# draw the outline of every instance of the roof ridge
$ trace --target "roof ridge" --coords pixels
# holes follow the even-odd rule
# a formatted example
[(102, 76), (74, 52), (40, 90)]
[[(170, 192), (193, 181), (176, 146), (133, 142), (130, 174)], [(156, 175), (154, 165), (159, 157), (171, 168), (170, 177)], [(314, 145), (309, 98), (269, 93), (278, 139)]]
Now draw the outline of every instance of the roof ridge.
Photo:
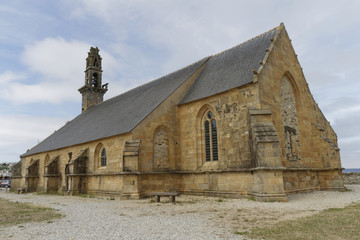
[(276, 29), (281, 29), (282, 25), (281, 23), (279, 26), (272, 28), (272, 29), (262, 33), (243, 42), (232, 47), (215, 54), (210, 56), (211, 57), (213, 57), (221, 54), (225, 52), (235, 48), (239, 46), (255, 39), (261, 37), (261, 36), (266, 34), (270, 32), (275, 30)]
[(269, 30), (260, 34), (245, 41), (232, 47), (215, 54), (211, 55), (210, 55), (192, 63), (185, 66), (179, 69), (173, 71), (167, 74), (150, 81), (137, 86), (128, 90), (129, 91), (124, 92), (112, 97), (97, 105), (95, 106), (101, 105), (101, 104), (117, 97), (124, 94), (152, 83), (158, 80), (168, 76), (172, 74), (182, 70), (195, 64), (205, 59), (209, 59), (222, 53), (230, 50), (257, 38), (261, 37), (261, 36), (266, 34), (276, 29), (281, 29), (281, 28), (283, 24), (282, 22), (280, 25)]
[(20, 156), (23, 157), (29, 156), (34, 154), (67, 147), (74, 145), (83, 144), (94, 140), (106, 138), (130, 132), (141, 121), (170, 95), (209, 59), (209, 56), (185, 67), (150, 82), (129, 90), (90, 108), (86, 111), (80, 114), (42, 141), (25, 153)]
[[(122, 95), (130, 92), (145, 86), (153, 83), (154, 82), (166, 77), (170, 75), (185, 69), (193, 65), (194, 65), (199, 62), (203, 61), (203, 60), (211, 58), (211, 54), (210, 56), (205, 57), (199, 60), (187, 65), (179, 69), (173, 71), (167, 74), (152, 80), (148, 82), (146, 82), (142, 84), (128, 90), (124, 92), (110, 98), (97, 105), (93, 106), (95, 107), (101, 105), (106, 102), (108, 102), (108, 101), (118, 97)], [(85, 110), (84, 114), (86, 112)], [(82, 114), (81, 112), (80, 116)]]
[(201, 73), (196, 81), (179, 104), (187, 103), (223, 92), (249, 83), (254, 82), (254, 75), (252, 69), (258, 69), (260, 64), (266, 54), (266, 50), (274, 40), (274, 36), (280, 32), (282, 25), (278, 26), (247, 40), (240, 44), (216, 54), (212, 56), (204, 69)]
[[(203, 61), (203, 60), (211, 57), (211, 55), (209, 56), (203, 57), (203, 58), (196, 61), (181, 68), (173, 71), (167, 74), (160, 77), (149, 82), (147, 83), (150, 83), (157, 80), (168, 76), (172, 74), (182, 70), (191, 66), (201, 61)], [(144, 85), (148, 84), (146, 83), (144, 84), (142, 85)]]

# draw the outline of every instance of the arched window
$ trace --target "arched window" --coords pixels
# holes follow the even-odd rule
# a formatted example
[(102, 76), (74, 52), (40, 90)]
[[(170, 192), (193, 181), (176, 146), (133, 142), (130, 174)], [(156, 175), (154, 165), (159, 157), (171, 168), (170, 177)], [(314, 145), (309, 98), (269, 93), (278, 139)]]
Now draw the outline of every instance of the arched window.
[(107, 162), (106, 151), (104, 147), (101, 152), (101, 166), (106, 166)]
[(163, 127), (159, 127), (155, 132), (154, 137), (154, 162), (156, 167), (169, 167), (169, 137), (168, 133)]
[(45, 158), (44, 165), (44, 174), (47, 174), (47, 167), (49, 163), (50, 159), (50, 157), (48, 153)]
[(204, 125), (204, 131), (205, 151), (205, 157), (206, 161), (218, 161), (218, 152), (217, 131), (217, 123), (214, 115), (212, 111), (208, 110), (205, 114), (203, 118), (202, 124)]
[(301, 159), (300, 154), (300, 149), (299, 134), (297, 113), (296, 104), (296, 98), (294, 92), (294, 88), (288, 75), (284, 75), (280, 81), (280, 91), (281, 109), (281, 113), (282, 123), (284, 127), (284, 147), (287, 160), (292, 161), (296, 161)]
[(98, 74), (96, 73), (95, 72), (92, 76), (92, 83), (93, 87), (98, 87)]

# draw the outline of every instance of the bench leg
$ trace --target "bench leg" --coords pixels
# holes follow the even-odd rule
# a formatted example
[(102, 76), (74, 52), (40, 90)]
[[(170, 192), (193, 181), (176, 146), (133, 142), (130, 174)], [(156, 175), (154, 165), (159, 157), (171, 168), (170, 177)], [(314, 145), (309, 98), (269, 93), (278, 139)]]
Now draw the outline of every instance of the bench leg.
[(170, 196), (169, 198), (169, 202), (172, 203), (176, 202), (175, 201), (175, 196)]
[(161, 196), (157, 195), (155, 197), (155, 202), (160, 202), (160, 197)]

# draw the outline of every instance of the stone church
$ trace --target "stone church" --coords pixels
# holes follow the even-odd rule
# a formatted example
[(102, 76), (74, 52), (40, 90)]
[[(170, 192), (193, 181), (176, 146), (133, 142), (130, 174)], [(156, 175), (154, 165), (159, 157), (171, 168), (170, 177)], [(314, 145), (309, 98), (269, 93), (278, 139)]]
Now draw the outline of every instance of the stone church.
[(85, 81), (79, 91), (82, 96), (82, 113), (34, 147), (22, 155), (20, 160), (13, 168), (12, 188), (25, 188), (29, 191), (77, 193), (104, 195), (126, 199), (136, 199), (149, 196), (151, 192), (177, 191), (182, 194), (234, 197), (251, 197), (264, 201), (287, 201), (288, 194), (315, 190), (339, 190), (344, 189), (339, 150), (336, 135), (312, 96), (284, 25), (277, 27), (223, 52), (207, 57), (181, 69), (105, 101), (103, 97), (109, 86), (102, 83), (102, 59), (97, 48), (91, 48), (86, 60)]

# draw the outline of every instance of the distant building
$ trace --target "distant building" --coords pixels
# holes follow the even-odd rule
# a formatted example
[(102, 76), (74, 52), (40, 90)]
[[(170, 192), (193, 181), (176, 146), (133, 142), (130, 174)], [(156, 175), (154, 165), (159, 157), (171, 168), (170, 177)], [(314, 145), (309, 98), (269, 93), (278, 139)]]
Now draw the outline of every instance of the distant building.
[(12, 169), (4, 169), (0, 170), (0, 179), (7, 179), (11, 178), (12, 175), (11, 170)]
[(238, 197), (253, 196), (257, 199), (267, 201), (273, 200), (286, 201), (289, 193), (314, 190), (344, 189), (337, 136), (314, 100), (285, 28), (282, 23), (280, 26), (221, 53), (210, 56), (172, 73), (103, 102), (103, 96), (107, 90), (107, 84), (102, 83), (102, 62), (98, 48), (91, 48), (86, 60), (85, 83), (79, 90), (82, 96), (82, 113), (36, 146), (21, 156), (21, 161), (13, 167), (13, 187), (26, 187), (30, 191), (62, 191), (70, 193), (84, 192), (94, 194), (103, 194), (135, 199), (147, 196), (154, 191), (176, 191), (186, 194)]

